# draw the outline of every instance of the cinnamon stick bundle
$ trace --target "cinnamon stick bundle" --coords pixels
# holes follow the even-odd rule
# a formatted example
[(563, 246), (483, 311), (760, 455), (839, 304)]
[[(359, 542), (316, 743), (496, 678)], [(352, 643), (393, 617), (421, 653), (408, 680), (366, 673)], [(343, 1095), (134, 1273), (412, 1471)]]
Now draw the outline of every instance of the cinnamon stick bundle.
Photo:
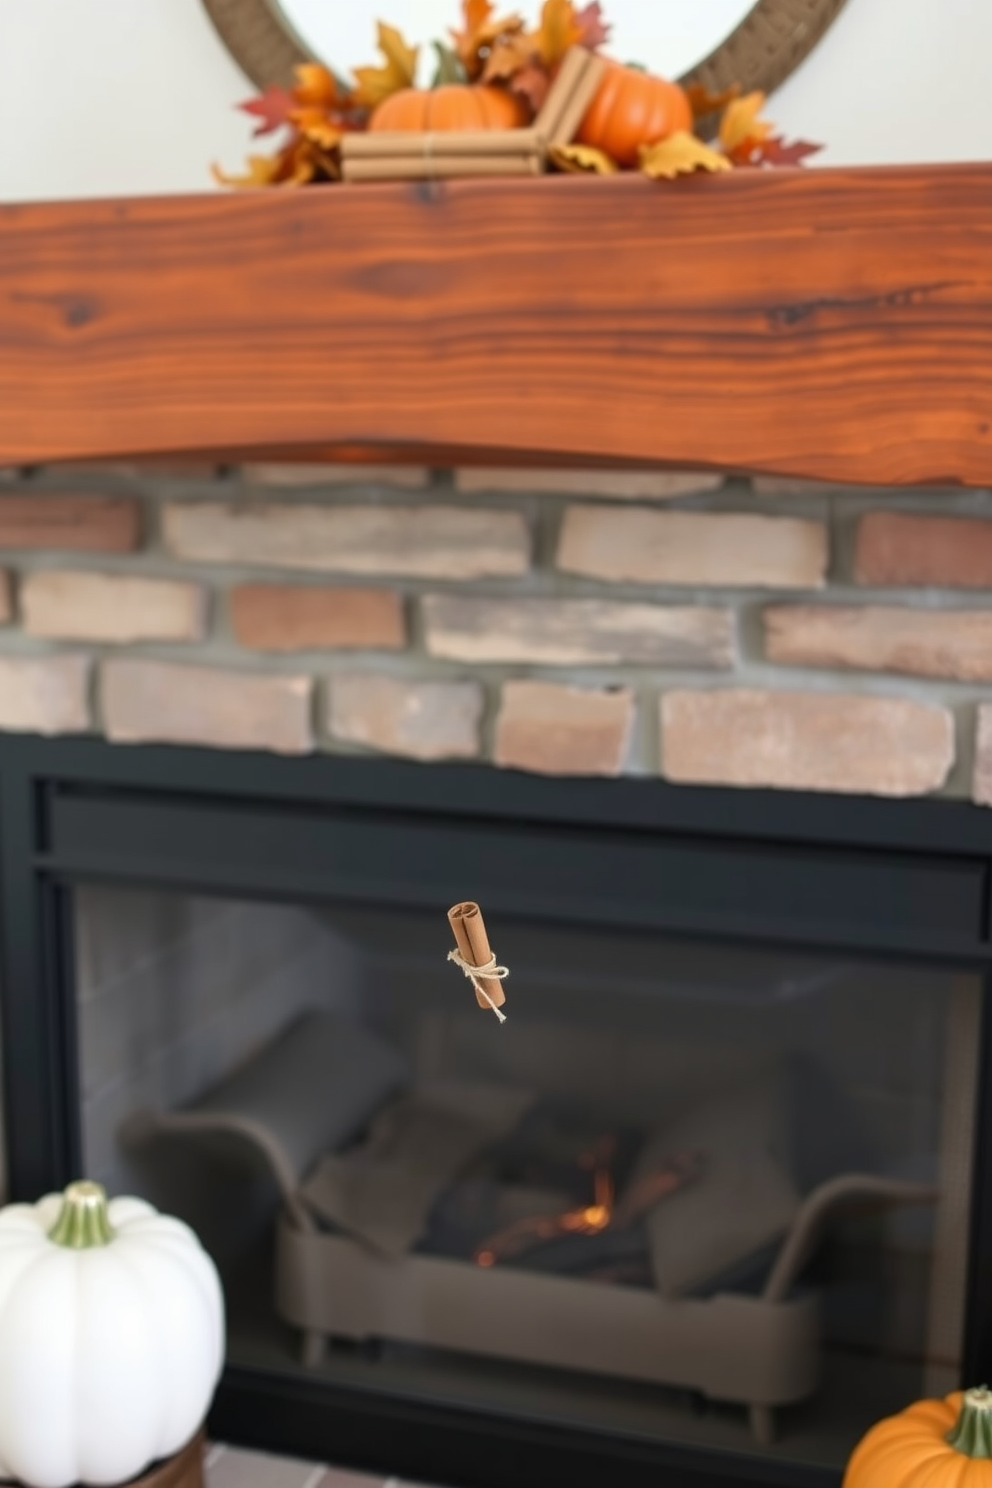
[(342, 159), (342, 177), (347, 182), (447, 179), (462, 177), (506, 176), (530, 176), (542, 174), (543, 159), (535, 153), (528, 154), (461, 155), (414, 155), (358, 158), (347, 156)]
[(412, 156), (420, 159), (433, 156), (489, 156), (518, 155), (538, 152), (543, 141), (536, 128), (487, 130), (475, 129), (416, 132), (402, 131), (380, 131), (348, 133), (343, 137), (340, 148), (343, 159), (354, 160), (370, 158)]
[[(502, 976), (471, 975), (473, 970), (497, 969), (482, 915), (477, 902), (464, 902), (455, 905), (448, 911), (448, 917), (455, 939), (460, 963), (473, 982), (479, 1007), (492, 1009), (503, 1022), (505, 1017), (497, 1011), (505, 1002), (505, 994), (502, 987)], [(506, 976), (505, 968), (497, 968)], [(448, 959), (456, 959), (453, 953)]]
[(565, 55), (557, 75), (535, 120), (533, 127), (548, 147), (560, 147), (570, 143), (601, 84), (607, 65), (603, 58), (580, 46), (572, 46)]

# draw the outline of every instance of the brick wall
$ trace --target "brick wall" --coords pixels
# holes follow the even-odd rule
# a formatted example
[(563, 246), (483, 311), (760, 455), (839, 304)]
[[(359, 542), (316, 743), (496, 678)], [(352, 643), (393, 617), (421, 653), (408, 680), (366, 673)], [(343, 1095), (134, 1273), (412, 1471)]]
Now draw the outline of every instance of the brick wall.
[(52, 732), (96, 731), (119, 743), (158, 740), (288, 753), (378, 751), (421, 760), (488, 759), (501, 766), (564, 774), (659, 773), (675, 781), (914, 795), (938, 792), (992, 802), (992, 493), (856, 490), (785, 481), (723, 482), (708, 474), (379, 470), (260, 466), (231, 470), (182, 464), (0, 471), (0, 729)]

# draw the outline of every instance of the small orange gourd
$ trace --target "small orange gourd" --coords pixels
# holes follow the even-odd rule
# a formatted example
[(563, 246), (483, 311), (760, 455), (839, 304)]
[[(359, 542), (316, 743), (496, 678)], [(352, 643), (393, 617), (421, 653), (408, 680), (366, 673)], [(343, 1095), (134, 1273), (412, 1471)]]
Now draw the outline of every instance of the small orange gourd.
[(677, 84), (618, 63), (609, 63), (605, 76), (580, 126), (577, 141), (603, 150), (621, 166), (632, 167), (638, 165), (638, 152), (641, 146), (653, 144), (680, 130), (692, 130), (692, 109), (683, 89)]
[(842, 1488), (922, 1488), (924, 1480), (928, 1488), (992, 1488), (992, 1391), (984, 1387), (950, 1394), (943, 1400), (923, 1400), (872, 1427), (854, 1450), (846, 1470)]
[(490, 85), (449, 84), (430, 89), (403, 89), (386, 98), (375, 110), (369, 123), (369, 130), (426, 131), (444, 131), (516, 128), (528, 122), (527, 106), (521, 98), (503, 88)]

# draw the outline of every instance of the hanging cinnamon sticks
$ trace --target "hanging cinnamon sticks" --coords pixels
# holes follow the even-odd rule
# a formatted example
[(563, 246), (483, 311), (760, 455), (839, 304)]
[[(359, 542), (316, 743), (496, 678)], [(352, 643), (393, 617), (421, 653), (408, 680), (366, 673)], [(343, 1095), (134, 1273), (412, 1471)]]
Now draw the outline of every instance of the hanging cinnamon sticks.
[(448, 911), (448, 917), (456, 942), (456, 949), (448, 953), (448, 959), (458, 965), (474, 987), (478, 1004), (483, 1009), (491, 1009), (502, 1024), (506, 1017), (500, 1010), (506, 999), (501, 983), (509, 975), (508, 968), (498, 965), (490, 946), (484, 921), (477, 902), (464, 902), (455, 905)]

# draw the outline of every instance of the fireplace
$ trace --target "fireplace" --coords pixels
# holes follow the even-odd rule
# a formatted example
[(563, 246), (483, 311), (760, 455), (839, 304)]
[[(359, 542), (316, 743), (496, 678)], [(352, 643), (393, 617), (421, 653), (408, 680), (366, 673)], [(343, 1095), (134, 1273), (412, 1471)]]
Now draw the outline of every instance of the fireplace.
[[(228, 1297), (231, 1347), (210, 1428), (227, 1439), (461, 1488), (571, 1484), (828, 1485), (868, 1422), (922, 1393), (982, 1378), (992, 1366), (992, 1192), (988, 984), (992, 714), (987, 704), (992, 515), (988, 483), (988, 168), (757, 173), (671, 185), (573, 180), (446, 187), (2, 209), (0, 397), (0, 891), (4, 1076), (11, 1196), (30, 1198), (87, 1170), (187, 1215), (218, 1259)], [(445, 960), (448, 905), (479, 899), (512, 979), (502, 1028)], [(369, 461), (362, 482), (328, 461)]]
[[(987, 1015), (989, 839), (984, 815), (971, 805), (672, 788), (658, 781), (551, 781), (483, 768), (340, 758), (302, 760), (10, 737), (0, 742), (4, 818), (3, 939), (11, 1188), (30, 1195), (86, 1171), (182, 1213), (199, 1228), (223, 1270), (229, 1305), (229, 1360), (211, 1426), (229, 1439), (475, 1488), (554, 1481), (648, 1483), (664, 1470), (689, 1483), (833, 1483), (853, 1440), (880, 1413), (989, 1370), (990, 1349)], [(468, 984), (447, 964), (446, 908), (469, 892), (485, 905), (497, 953), (511, 966), (505, 1027), (477, 1007)]]

